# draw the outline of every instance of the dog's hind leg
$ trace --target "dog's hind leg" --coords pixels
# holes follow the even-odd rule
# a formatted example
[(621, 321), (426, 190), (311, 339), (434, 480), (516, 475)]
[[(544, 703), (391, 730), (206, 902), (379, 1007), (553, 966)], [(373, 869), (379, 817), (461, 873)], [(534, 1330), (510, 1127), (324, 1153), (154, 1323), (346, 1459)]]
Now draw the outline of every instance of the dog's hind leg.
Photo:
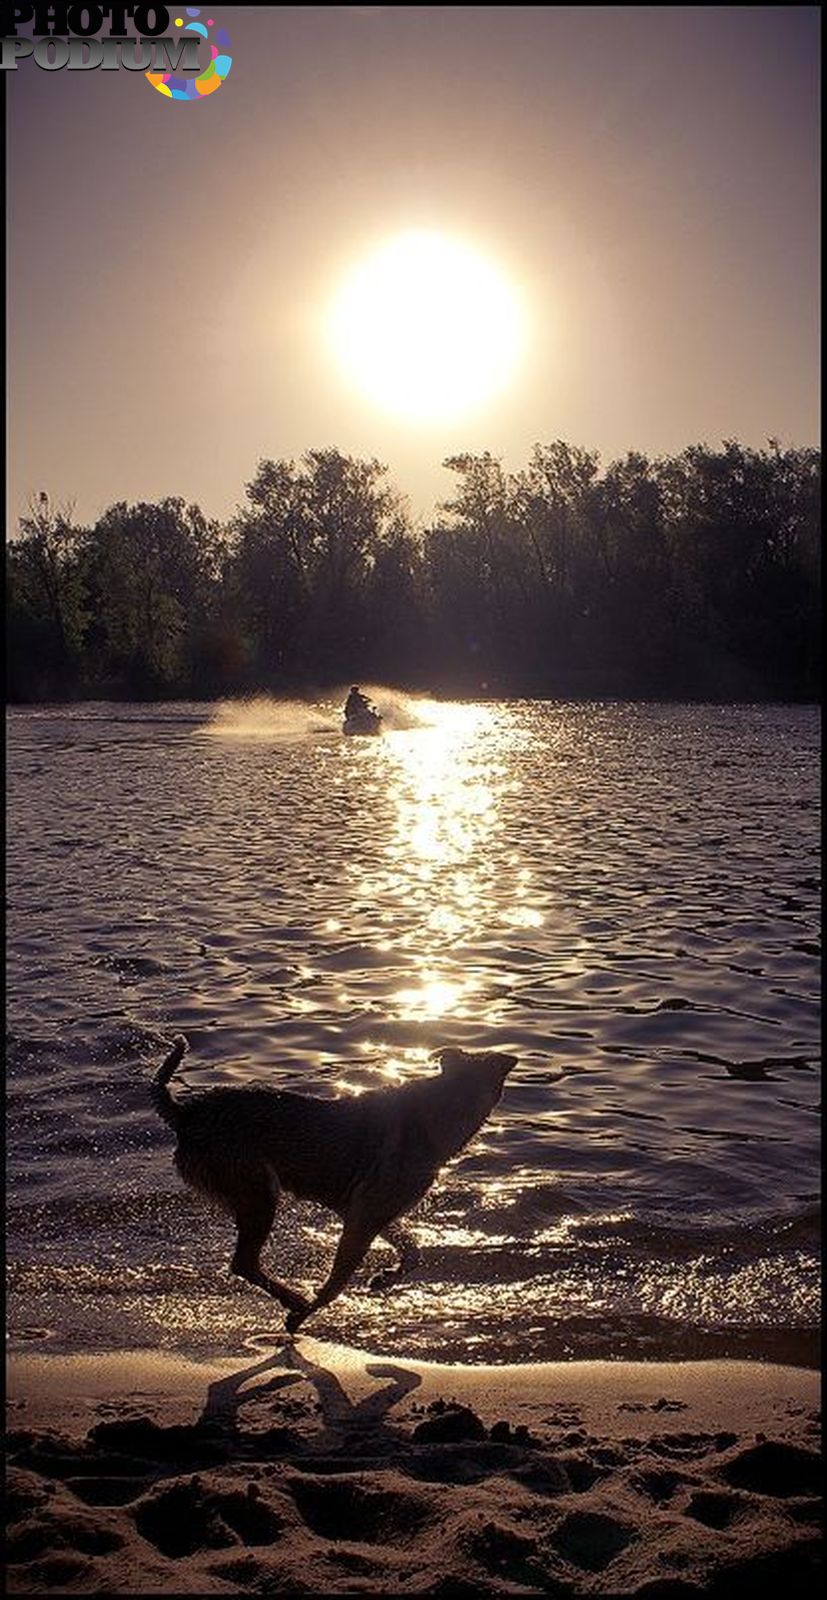
[(391, 1245), (397, 1253), (398, 1259), (396, 1266), (377, 1272), (370, 1281), (369, 1287), (374, 1290), (392, 1286), (402, 1276), (415, 1269), (421, 1259), (421, 1251), (414, 1238), (401, 1222), (395, 1221), (382, 1230), (382, 1235)]
[(402, 1222), (394, 1221), (382, 1230), (382, 1235), (392, 1246), (396, 1251), (399, 1257), (399, 1271), (404, 1273), (414, 1269), (419, 1263), (421, 1259), (421, 1250), (415, 1239)]
[(307, 1313), (309, 1306), (307, 1299), (284, 1283), (265, 1272), (261, 1265), (260, 1254), (272, 1227), (279, 1196), (278, 1185), (269, 1173), (261, 1172), (250, 1175), (245, 1185), (245, 1195), (233, 1197), (232, 1207), (238, 1229), (238, 1238), (230, 1269), (232, 1273), (263, 1289), (293, 1314)]

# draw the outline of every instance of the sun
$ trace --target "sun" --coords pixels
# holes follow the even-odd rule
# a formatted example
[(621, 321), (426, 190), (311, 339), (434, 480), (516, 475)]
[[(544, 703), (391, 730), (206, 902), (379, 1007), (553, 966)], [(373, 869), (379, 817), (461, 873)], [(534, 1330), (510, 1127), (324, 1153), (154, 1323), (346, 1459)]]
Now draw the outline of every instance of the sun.
[(524, 317), (519, 293), (491, 262), (461, 240), (425, 230), (413, 230), (391, 237), (345, 276), (330, 310), (330, 342), (346, 381), (381, 411), (409, 422), (424, 424), (460, 419), (482, 409), (506, 388), (517, 372), (524, 345)]

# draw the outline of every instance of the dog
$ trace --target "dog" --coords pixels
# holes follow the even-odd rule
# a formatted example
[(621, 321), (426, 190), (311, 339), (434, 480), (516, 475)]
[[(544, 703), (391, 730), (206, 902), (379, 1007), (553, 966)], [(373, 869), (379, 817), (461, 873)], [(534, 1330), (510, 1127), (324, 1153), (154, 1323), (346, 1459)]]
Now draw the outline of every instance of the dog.
[[(238, 1233), (230, 1270), (275, 1298), (287, 1310), (286, 1329), (291, 1333), (340, 1294), (377, 1236), (385, 1238), (397, 1252), (397, 1265), (377, 1278), (384, 1285), (416, 1266), (420, 1251), (400, 1219), (425, 1196), (443, 1165), (473, 1138), (501, 1097), (506, 1078), (518, 1061), (514, 1055), (444, 1048), (434, 1053), (441, 1070), (396, 1087), (376, 1089), (354, 1097), (326, 1100), (260, 1085), (208, 1090), (179, 1101), (170, 1094), (170, 1083), (189, 1046), (179, 1035), (150, 1086), (155, 1109), (178, 1136), (174, 1162), (184, 1182), (214, 1198), (235, 1217)], [(311, 1300), (270, 1274), (261, 1265), (261, 1251), (269, 1235), (282, 1189), (332, 1209), (344, 1224), (329, 1276)]]

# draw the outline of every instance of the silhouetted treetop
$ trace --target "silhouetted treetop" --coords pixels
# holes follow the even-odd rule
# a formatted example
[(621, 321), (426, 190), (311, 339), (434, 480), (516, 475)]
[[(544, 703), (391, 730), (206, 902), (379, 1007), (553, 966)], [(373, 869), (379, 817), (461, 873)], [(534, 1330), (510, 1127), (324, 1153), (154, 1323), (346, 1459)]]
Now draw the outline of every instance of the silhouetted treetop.
[(7, 545), (9, 679), (11, 699), (90, 694), (216, 694), (373, 678), (453, 693), (811, 699), (818, 694), (820, 650), (820, 452), (782, 446), (772, 439), (759, 451), (727, 439), (718, 449), (702, 443), (654, 460), (635, 450), (601, 470), (598, 454), (559, 440), (535, 446), (524, 469), (509, 474), (493, 454), (458, 453), (444, 462), (455, 484), (428, 527), (416, 530), (383, 465), (329, 448), (309, 450), (299, 461), (260, 459), (240, 508), (223, 528), (180, 498), (110, 506), (91, 528), (40, 495)]

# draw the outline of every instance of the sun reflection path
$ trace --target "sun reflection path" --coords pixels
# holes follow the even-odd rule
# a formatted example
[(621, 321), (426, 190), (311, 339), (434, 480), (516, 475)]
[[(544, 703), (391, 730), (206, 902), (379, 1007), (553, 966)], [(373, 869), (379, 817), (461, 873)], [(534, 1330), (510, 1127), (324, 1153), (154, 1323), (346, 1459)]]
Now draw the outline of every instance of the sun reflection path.
[[(495, 707), (432, 703), (429, 707), (429, 726), (392, 732), (384, 741), (383, 753), (389, 789), (396, 808), (395, 825), (382, 851), (382, 864), (373, 881), (364, 881), (363, 888), (378, 895), (391, 890), (397, 907), (404, 906), (407, 926), (394, 943), (407, 947), (406, 980), (390, 998), (398, 1018), (421, 1022), (449, 1016), (479, 1018), (480, 977), (464, 967), (457, 946), (477, 940), (480, 928), (490, 919), (492, 903), (502, 904), (505, 886), (494, 878), (502, 869), (495, 841), (501, 826), (500, 805), (509, 769), (496, 755), (501, 719)], [(515, 867), (514, 900), (520, 899), (522, 887)]]
[(404, 1015), (425, 1020), (436, 1020), (449, 1013), (462, 1014), (461, 1001), (467, 998), (474, 986), (469, 979), (464, 982), (446, 982), (428, 971), (422, 971), (420, 984), (397, 991), (392, 998)]

